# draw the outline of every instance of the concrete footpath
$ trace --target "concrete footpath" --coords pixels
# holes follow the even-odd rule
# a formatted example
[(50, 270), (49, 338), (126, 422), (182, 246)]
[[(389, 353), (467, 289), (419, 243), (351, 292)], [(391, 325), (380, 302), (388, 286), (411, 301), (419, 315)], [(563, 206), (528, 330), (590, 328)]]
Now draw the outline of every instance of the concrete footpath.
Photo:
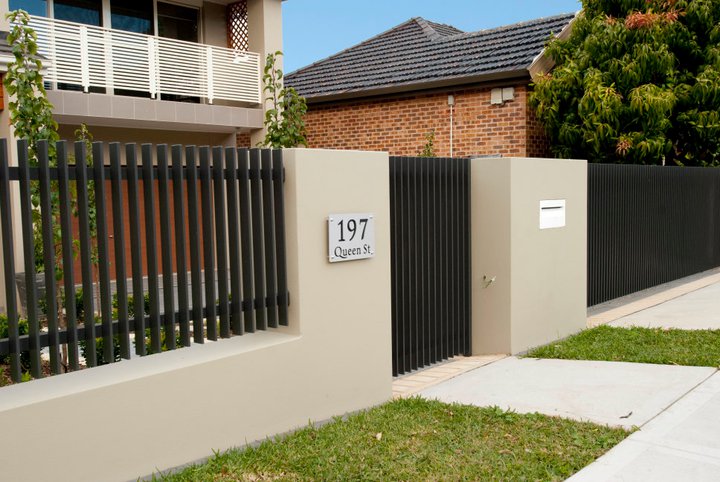
[[(693, 367), (610, 362), (525, 359), (507, 356), (418, 392), (422, 397), (482, 406), (494, 405), (524, 413), (537, 412), (614, 426), (639, 429), (606, 454), (570, 478), (572, 482), (621, 481), (720, 481), (720, 373), (716, 367)], [(604, 321), (616, 326), (640, 326), (691, 329), (720, 329), (720, 286), (716, 271), (705, 276), (695, 276), (686, 283), (674, 282), (666, 291), (656, 290), (650, 299), (646, 294), (621, 306), (616, 303), (603, 313)]]

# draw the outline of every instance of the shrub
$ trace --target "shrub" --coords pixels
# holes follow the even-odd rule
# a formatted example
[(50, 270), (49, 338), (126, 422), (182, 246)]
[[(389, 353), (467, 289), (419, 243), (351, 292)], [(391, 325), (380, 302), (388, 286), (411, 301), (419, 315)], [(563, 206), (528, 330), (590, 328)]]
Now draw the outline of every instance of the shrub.
[[(0, 313), (0, 339), (9, 338), (9, 325), (7, 315)], [(20, 361), (23, 371), (30, 371), (30, 356), (29, 352), (25, 351), (21, 353)], [(18, 322), (18, 331), (21, 336), (29, 334), (29, 327), (26, 319), (20, 318)], [(0, 356), (0, 365), (10, 363), (9, 355)]]

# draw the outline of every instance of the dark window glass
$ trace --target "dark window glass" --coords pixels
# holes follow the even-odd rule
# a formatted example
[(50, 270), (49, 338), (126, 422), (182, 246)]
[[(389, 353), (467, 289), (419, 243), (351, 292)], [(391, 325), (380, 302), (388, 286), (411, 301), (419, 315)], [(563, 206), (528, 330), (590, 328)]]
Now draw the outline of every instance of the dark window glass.
[(157, 3), (158, 17), (158, 36), (193, 42), (198, 42), (198, 19), (199, 13), (198, 9), (159, 2)]
[(47, 0), (9, 0), (9, 8), (11, 11), (21, 9), (27, 11), (31, 15), (47, 17)]
[(134, 1), (127, 1), (113, 0), (111, 3), (111, 28), (126, 31), (152, 35), (154, 34), (154, 23), (153, 19), (154, 11), (152, 2), (146, 0)]
[(63, 20), (97, 26), (102, 26), (102, 0), (54, 0), (53, 7), (55, 19)]

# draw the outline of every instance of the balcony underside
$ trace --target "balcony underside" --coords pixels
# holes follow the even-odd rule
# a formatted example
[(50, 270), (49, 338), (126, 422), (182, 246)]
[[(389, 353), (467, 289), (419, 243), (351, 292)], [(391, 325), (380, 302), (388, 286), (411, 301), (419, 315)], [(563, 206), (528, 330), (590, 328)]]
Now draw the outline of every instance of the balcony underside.
[(54, 107), (54, 118), (61, 124), (76, 124), (85, 123), (98, 126), (183, 131), (230, 133), (263, 128), (263, 112), (261, 108), (252, 108), (179, 102), (114, 95), (92, 93), (88, 94), (74, 91), (51, 90), (47, 92), (48, 98)]

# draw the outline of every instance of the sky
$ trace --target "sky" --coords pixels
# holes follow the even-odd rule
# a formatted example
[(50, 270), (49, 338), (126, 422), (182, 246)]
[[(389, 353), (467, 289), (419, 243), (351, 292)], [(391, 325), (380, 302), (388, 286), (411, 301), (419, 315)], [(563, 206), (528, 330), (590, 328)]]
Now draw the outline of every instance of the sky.
[(283, 3), (283, 20), (284, 70), (288, 73), (341, 51), (404, 22), (413, 17), (421, 17), (435, 22), (448, 24), (465, 31), (475, 31), (579, 10), (581, 6), (579, 0), (335, 0), (288, 0)]

